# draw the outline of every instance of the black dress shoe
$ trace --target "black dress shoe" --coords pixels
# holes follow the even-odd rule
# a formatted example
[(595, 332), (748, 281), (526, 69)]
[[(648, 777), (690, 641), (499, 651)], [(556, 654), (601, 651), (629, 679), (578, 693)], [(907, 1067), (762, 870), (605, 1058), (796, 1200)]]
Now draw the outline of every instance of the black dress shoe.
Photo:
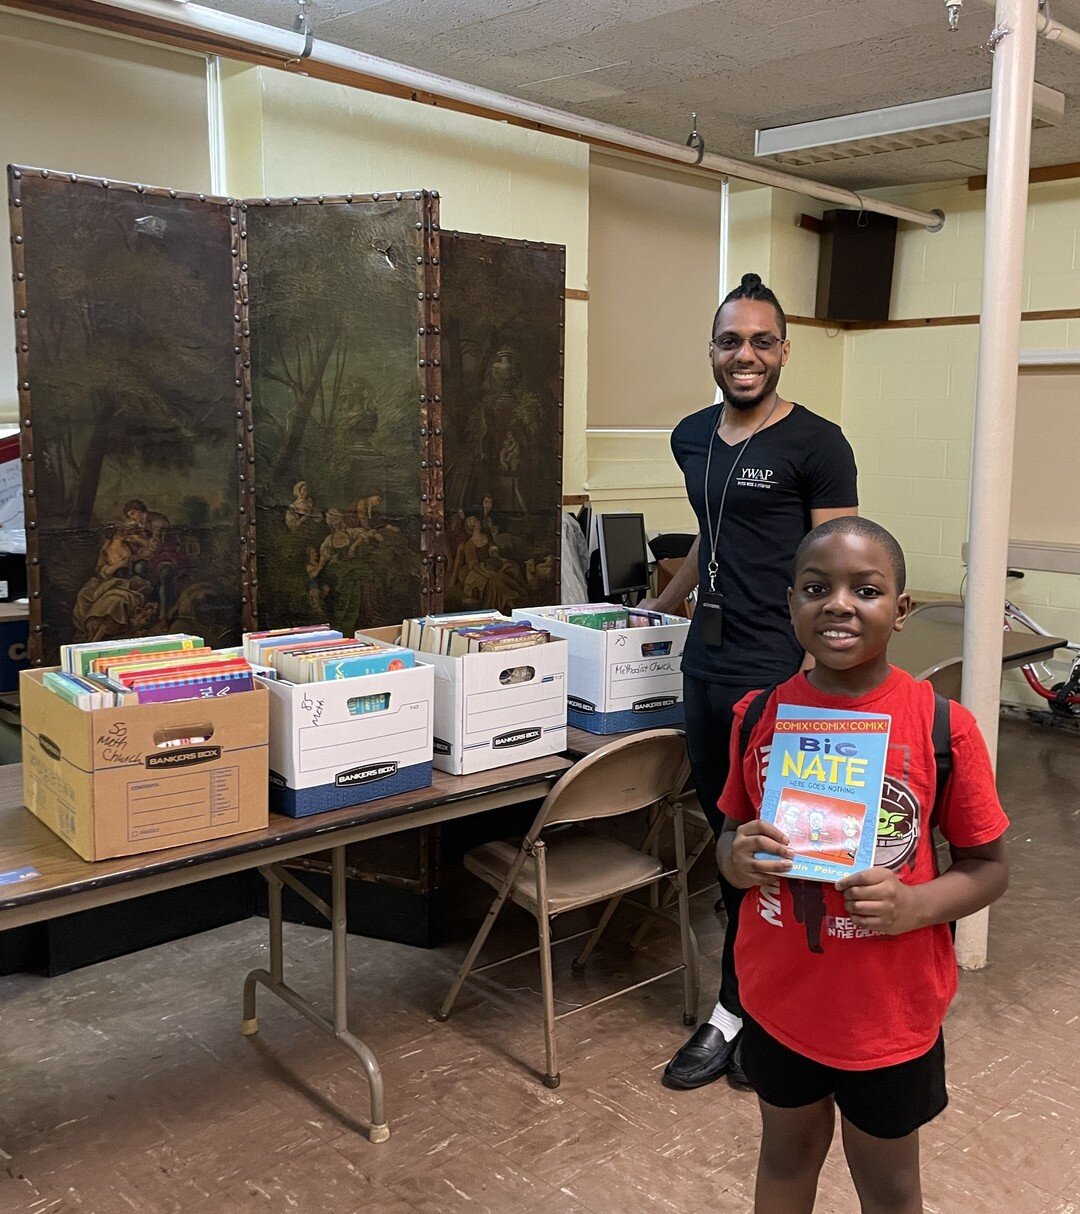
[(736, 1044), (727, 1041), (722, 1032), (709, 1023), (700, 1026), (666, 1066), (662, 1076), (662, 1084), (666, 1087), (678, 1090), (690, 1090), (709, 1084), (722, 1076), (729, 1068)]
[(736, 1047), (733, 1053), (727, 1072), (727, 1082), (734, 1089), (740, 1091), (753, 1091), (753, 1085), (749, 1080), (743, 1065), (743, 1053), (741, 1035), (736, 1040)]

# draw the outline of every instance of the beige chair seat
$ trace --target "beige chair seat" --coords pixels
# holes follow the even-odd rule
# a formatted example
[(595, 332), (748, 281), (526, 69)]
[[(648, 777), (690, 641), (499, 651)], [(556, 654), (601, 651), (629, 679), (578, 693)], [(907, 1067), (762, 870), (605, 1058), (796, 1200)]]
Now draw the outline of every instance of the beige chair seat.
[[(547, 844), (547, 888), (549, 914), (555, 914), (605, 900), (634, 886), (654, 880), (664, 869), (659, 860), (617, 840), (579, 834), (549, 840)], [(520, 851), (520, 844), (512, 841), (495, 841), (472, 850), (464, 857), (464, 865), (469, 871), (497, 889), (503, 884)], [(510, 898), (529, 910), (537, 905), (536, 862), (529, 856), (512, 884)]]

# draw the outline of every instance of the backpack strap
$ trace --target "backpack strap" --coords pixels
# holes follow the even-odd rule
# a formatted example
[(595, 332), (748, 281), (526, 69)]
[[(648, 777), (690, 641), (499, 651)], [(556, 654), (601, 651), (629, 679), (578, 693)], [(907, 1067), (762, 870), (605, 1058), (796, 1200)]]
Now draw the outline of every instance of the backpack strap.
[(950, 704), (948, 699), (935, 692), (932, 731), (936, 776), (935, 798), (933, 810), (935, 814), (942, 800), (952, 770), (953, 760), (951, 734)]
[[(931, 735), (933, 744), (936, 773), (935, 797), (931, 815), (931, 825), (935, 820), (952, 770), (953, 762), (951, 739), (951, 721), (949, 700), (935, 692), (932, 731)], [(935, 872), (940, 873), (936, 848), (932, 847)], [(956, 920), (949, 922), (950, 933), (954, 941), (956, 936)]]
[(739, 751), (744, 757), (748, 749), (750, 735), (754, 727), (760, 720), (770, 697), (778, 685), (774, 685), (759, 692), (748, 704), (741, 723), (739, 733)]

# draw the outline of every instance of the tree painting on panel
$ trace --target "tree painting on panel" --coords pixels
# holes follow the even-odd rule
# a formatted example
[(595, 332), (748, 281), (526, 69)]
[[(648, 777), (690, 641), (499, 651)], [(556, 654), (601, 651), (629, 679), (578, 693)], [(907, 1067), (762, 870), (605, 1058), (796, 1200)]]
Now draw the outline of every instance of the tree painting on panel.
[(238, 642), (242, 624), (239, 493), (236, 410), (233, 233), (228, 206), (123, 186), (13, 169), (10, 194), (19, 216), (27, 317), (25, 349), (20, 351), (29, 395), (29, 426), (24, 425), (27, 483), (33, 489), (28, 511), (33, 623), (38, 657), (53, 663), (63, 643), (191, 631), (213, 646)]
[(421, 502), (425, 438), (422, 431), (425, 373), (419, 365), (422, 299), (425, 202), (410, 194), (404, 199), (329, 201), (324, 205), (250, 204), (246, 214), (258, 511), (257, 542), (260, 626), (275, 627), (327, 621), (349, 636), (359, 628), (396, 622), (422, 609), (422, 517), (430, 507)]
[(561, 247), (472, 235), (443, 233), (442, 248), (444, 535), (444, 599), (447, 610), (490, 608), (502, 611), (557, 602), (561, 523), (562, 372), (565, 250)]

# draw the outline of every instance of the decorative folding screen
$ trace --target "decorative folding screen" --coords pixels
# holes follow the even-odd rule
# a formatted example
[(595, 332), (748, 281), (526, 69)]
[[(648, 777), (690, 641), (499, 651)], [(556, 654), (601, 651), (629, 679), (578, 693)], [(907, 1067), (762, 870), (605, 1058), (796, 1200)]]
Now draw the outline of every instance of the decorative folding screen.
[(327, 620), (350, 636), (360, 626), (388, 624), (439, 604), (433, 596), (435, 540), (439, 511), (435, 441), (439, 423), (438, 257), (430, 253), (437, 240), (438, 197), (425, 191), (251, 202), (242, 205), (248, 274), (257, 488), (258, 601), (260, 626), (271, 628)]
[(561, 247), (439, 231), (437, 193), (425, 191), (239, 202), (35, 169), (11, 168), (10, 177), (33, 661), (55, 663), (61, 643), (179, 631), (199, 632), (212, 645), (235, 643), (242, 629), (328, 620), (347, 632), (429, 610), (532, 605), (558, 601), (561, 489), (564, 251)]
[(448, 611), (485, 607), (501, 609), (558, 602), (561, 531), (565, 248), (474, 234), (443, 232), (441, 240), (443, 385), (442, 436), (444, 493), (443, 596)]
[(244, 396), (242, 296), (237, 210), (226, 202), (166, 190), (15, 167), (9, 168), (31, 623), (31, 659), (55, 663), (61, 643), (182, 631), (197, 631), (212, 645), (234, 643), (251, 619), (246, 536), (240, 520), (250, 507), (244, 479), (251, 453), (250, 420)]

